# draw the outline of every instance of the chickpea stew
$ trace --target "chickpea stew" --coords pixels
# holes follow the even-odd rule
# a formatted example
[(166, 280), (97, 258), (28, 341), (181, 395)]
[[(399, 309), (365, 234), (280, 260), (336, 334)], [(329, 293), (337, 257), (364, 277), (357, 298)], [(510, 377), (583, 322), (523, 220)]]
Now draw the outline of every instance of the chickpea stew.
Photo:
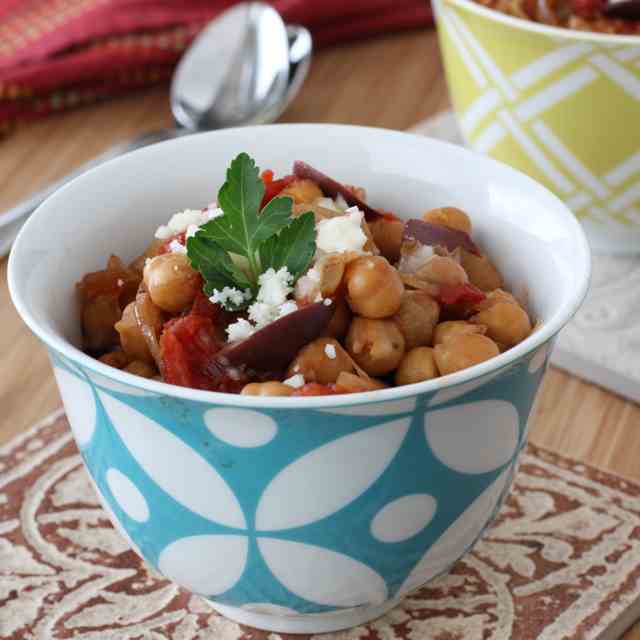
[(305, 396), (361, 392), (435, 379), (488, 360), (518, 344), (532, 332), (532, 323), (526, 308), (505, 288), (501, 272), (472, 239), (472, 222), (468, 214), (455, 207), (439, 207), (405, 223), (393, 214), (371, 208), (362, 188), (341, 184), (301, 161), (294, 163), (292, 174), (276, 179), (270, 170), (261, 173), (248, 154), (241, 154), (231, 163), (216, 202), (203, 209), (181, 211), (159, 228), (146, 250), (128, 265), (112, 254), (104, 270), (86, 274), (77, 286), (85, 351), (107, 364), (131, 373), (191, 388), (259, 396)]

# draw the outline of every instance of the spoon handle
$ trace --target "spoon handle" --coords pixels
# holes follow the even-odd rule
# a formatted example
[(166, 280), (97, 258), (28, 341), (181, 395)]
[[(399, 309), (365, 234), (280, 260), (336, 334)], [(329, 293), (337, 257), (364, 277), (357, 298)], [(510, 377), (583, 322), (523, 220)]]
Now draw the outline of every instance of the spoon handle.
[(106, 151), (80, 166), (59, 180), (54, 182), (31, 196), (26, 200), (3, 213), (0, 213), (0, 228), (20, 219), (28, 216), (45, 200), (52, 194), (68, 182), (85, 172), (109, 160), (139, 148), (158, 142), (178, 137), (192, 132), (186, 129), (165, 129), (141, 135), (129, 141), (116, 144)]

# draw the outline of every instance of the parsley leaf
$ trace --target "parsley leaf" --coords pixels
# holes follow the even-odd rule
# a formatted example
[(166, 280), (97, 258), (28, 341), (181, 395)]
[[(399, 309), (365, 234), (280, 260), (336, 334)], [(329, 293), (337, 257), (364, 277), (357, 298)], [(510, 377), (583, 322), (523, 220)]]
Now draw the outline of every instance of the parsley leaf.
[[(257, 294), (259, 275), (272, 266), (275, 270), (285, 266), (296, 280), (307, 268), (315, 252), (315, 225), (313, 213), (309, 212), (295, 219), (291, 218), (293, 200), (288, 197), (277, 197), (272, 199), (260, 210), (265, 188), (254, 160), (245, 153), (241, 153), (232, 162), (226, 173), (226, 181), (218, 192), (218, 205), (225, 213), (202, 225), (196, 234), (187, 240), (187, 254), (193, 267), (199, 271), (205, 280), (204, 291), (208, 296), (229, 286), (242, 291), (250, 290), (253, 298)], [(251, 298), (245, 299), (242, 304), (233, 306), (233, 311), (251, 304)]]
[(291, 211), (291, 200), (280, 198), (271, 200), (260, 214), (260, 205), (265, 189), (254, 161), (245, 153), (241, 153), (232, 162), (227, 172), (227, 179), (218, 192), (218, 205), (224, 210), (224, 215), (210, 221), (201, 227), (201, 232), (227, 251), (248, 258), (252, 278), (257, 280), (259, 268), (256, 257), (259, 245), (286, 226), (289, 220)]
[(292, 222), (277, 235), (270, 237), (260, 248), (260, 257), (263, 270), (272, 268), (276, 271), (282, 267), (286, 267), (295, 280), (306, 271), (316, 251), (315, 234), (315, 218), (313, 212), (309, 211), (292, 220)]

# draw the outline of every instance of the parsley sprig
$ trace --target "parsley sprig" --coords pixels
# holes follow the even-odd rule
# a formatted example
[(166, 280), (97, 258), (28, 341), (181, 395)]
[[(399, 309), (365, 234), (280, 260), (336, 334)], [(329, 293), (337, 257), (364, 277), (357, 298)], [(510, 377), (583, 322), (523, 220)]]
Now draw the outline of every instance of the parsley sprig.
[(259, 275), (271, 267), (275, 270), (286, 267), (295, 280), (307, 269), (316, 250), (314, 214), (309, 211), (295, 218), (291, 217), (293, 200), (289, 197), (275, 197), (261, 209), (265, 188), (254, 160), (247, 153), (241, 153), (232, 162), (226, 173), (226, 181), (218, 192), (218, 205), (225, 214), (211, 220), (201, 227), (198, 232), (187, 240), (187, 254), (193, 267), (201, 273), (205, 281), (204, 291), (209, 296), (228, 287), (250, 292), (240, 304), (226, 302), (227, 309), (237, 310), (248, 306), (257, 294)]

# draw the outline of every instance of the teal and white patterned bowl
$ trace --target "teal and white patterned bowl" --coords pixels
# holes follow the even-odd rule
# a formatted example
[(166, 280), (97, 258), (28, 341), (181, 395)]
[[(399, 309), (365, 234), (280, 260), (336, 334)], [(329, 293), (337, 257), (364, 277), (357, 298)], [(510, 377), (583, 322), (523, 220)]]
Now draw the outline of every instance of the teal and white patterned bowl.
[[(47, 345), (62, 398), (84, 462), (111, 517), (136, 551), (164, 575), (209, 599), (213, 607), (234, 619), (257, 627), (286, 632), (322, 632), (359, 624), (383, 613), (409, 592), (448, 568), (471, 547), (493, 518), (510, 485), (519, 451), (525, 443), (528, 420), (555, 335), (579, 307), (587, 288), (590, 264), (586, 241), (575, 218), (555, 196), (525, 176), (494, 161), (450, 145), (391, 131), (330, 125), (287, 125), (230, 130), (188, 137), (143, 149), (89, 172), (55, 194), (28, 221), (15, 244), (8, 267), (12, 299), (25, 321)], [(212, 200), (230, 158), (243, 149), (279, 174), (288, 171), (294, 158), (305, 160), (351, 183), (366, 186), (372, 202), (408, 218), (434, 206), (456, 205), (472, 214), (477, 241), (495, 258), (514, 292), (525, 299), (540, 326), (529, 339), (493, 360), (440, 380), (356, 395), (313, 398), (257, 398), (190, 390), (143, 379), (106, 366), (81, 353), (73, 284), (85, 273), (102, 267), (110, 251), (130, 260), (143, 248), (158, 225), (179, 209), (200, 207)]]

